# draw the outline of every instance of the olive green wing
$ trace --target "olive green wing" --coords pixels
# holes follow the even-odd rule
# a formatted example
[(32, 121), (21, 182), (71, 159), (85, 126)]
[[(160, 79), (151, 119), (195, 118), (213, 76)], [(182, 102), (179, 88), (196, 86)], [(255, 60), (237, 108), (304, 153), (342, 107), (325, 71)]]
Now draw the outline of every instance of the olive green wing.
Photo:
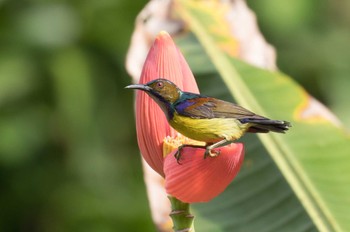
[(259, 116), (244, 108), (232, 103), (217, 99), (209, 97), (205, 97), (200, 95), (186, 94), (175, 106), (175, 110), (181, 115), (190, 117), (195, 118), (233, 118), (240, 119), (248, 117), (257, 118), (264, 118)]

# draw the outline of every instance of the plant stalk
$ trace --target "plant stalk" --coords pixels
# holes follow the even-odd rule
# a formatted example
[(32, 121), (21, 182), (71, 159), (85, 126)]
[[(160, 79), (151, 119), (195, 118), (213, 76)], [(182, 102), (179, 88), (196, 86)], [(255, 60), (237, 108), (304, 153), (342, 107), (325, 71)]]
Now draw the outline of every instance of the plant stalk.
[(194, 225), (194, 217), (190, 212), (190, 205), (189, 203), (185, 203), (172, 196), (168, 196), (169, 199), (171, 203), (172, 212), (171, 210), (170, 217), (172, 218), (173, 224), (173, 228), (174, 232), (195, 232)]

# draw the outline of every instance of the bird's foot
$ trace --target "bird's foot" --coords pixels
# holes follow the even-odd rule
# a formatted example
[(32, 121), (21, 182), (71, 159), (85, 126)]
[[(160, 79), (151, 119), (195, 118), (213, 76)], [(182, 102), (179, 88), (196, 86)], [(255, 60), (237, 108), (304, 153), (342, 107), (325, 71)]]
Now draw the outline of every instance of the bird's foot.
[(208, 157), (215, 157), (219, 155), (220, 154), (220, 150), (218, 150), (214, 151), (210, 149), (206, 149), (205, 153), (204, 154), (204, 159), (206, 159)]
[(180, 160), (181, 156), (181, 152), (184, 146), (185, 145), (180, 145), (182, 146), (179, 146), (177, 151), (175, 152), (174, 156), (178, 164), (181, 165)]
[[(174, 156), (177, 161), (177, 163), (181, 165), (180, 160), (182, 155), (182, 151), (184, 147), (200, 148), (206, 148), (206, 146), (198, 145), (194, 145), (184, 144), (180, 146), (179, 146), (177, 151), (175, 152)], [(211, 154), (210, 156), (212, 156)], [(214, 156), (216, 156), (215, 154)]]

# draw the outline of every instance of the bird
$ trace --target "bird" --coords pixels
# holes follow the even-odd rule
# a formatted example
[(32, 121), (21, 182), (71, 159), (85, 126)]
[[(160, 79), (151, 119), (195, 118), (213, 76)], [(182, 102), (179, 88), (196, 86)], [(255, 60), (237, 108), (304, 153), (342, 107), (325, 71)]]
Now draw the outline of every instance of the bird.
[(160, 78), (151, 81), (145, 84), (135, 84), (126, 86), (127, 89), (134, 89), (143, 91), (149, 95), (160, 107), (164, 113), (170, 126), (183, 135), (194, 140), (205, 142), (205, 145), (194, 145), (184, 144), (179, 146), (174, 156), (179, 163), (181, 152), (184, 147), (196, 147), (205, 149), (204, 158), (210, 157), (214, 157), (220, 154), (220, 151), (214, 151), (213, 149), (230, 144), (241, 137), (246, 133), (265, 133), (270, 132), (285, 133), (291, 126), (290, 122), (279, 120), (272, 120), (254, 113), (236, 104), (215, 98), (199, 94), (183, 91), (172, 82), (166, 79)]

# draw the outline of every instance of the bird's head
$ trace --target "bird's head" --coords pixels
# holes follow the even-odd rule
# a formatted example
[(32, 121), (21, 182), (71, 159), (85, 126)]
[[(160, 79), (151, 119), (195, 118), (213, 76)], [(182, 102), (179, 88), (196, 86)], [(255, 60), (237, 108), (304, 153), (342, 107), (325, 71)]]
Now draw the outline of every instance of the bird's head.
[(168, 119), (172, 118), (173, 114), (173, 109), (172, 104), (178, 100), (181, 94), (181, 91), (175, 84), (168, 80), (164, 79), (157, 79), (149, 82), (145, 84), (138, 84), (126, 86), (125, 88), (130, 89), (136, 89), (141, 90), (147, 93), (160, 107), (166, 115)]
[(155, 100), (158, 104), (165, 103), (169, 103), (171, 104), (175, 102), (180, 97), (181, 91), (175, 84), (168, 80), (164, 79), (157, 79), (149, 82), (145, 84), (139, 84), (126, 86), (125, 88), (132, 89), (136, 89), (141, 90), (145, 92)]

